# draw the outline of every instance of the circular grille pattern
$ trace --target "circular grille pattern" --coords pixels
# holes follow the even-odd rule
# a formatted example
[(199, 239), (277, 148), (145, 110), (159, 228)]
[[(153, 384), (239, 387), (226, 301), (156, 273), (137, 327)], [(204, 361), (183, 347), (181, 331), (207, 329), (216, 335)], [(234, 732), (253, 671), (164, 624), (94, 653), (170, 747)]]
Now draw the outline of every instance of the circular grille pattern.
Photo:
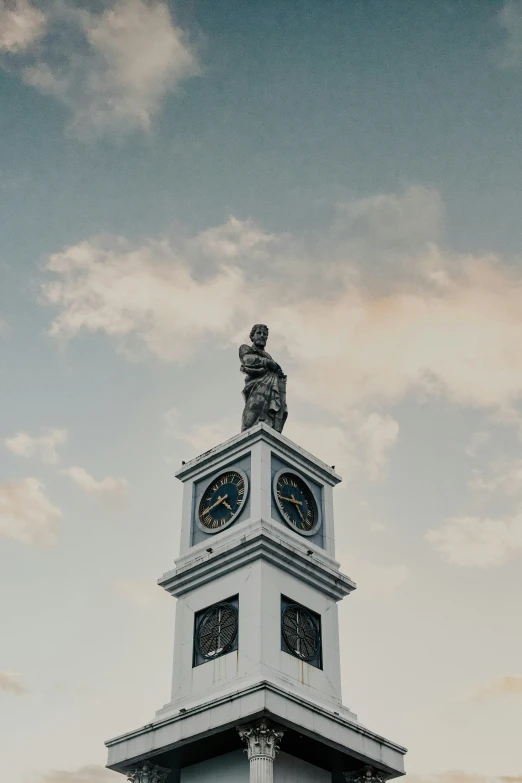
[(320, 642), (319, 629), (316, 621), (310, 612), (306, 608), (293, 604), (286, 607), (283, 613), (282, 624), (282, 631), (285, 642), (290, 651), (296, 656), (305, 661), (311, 661), (316, 657), (319, 651)]
[(221, 603), (215, 605), (206, 611), (199, 621), (196, 633), (196, 647), (199, 654), (204, 658), (208, 660), (215, 658), (227, 652), (233, 644), (237, 636), (238, 624), (238, 618), (237, 609), (231, 604)]

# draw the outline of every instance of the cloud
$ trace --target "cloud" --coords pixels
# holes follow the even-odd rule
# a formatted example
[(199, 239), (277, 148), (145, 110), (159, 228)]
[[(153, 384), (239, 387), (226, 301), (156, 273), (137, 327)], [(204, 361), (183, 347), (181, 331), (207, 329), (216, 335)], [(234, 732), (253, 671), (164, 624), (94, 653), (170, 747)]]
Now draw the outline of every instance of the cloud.
[(515, 695), (522, 695), (522, 676), (506, 676), (495, 679), (479, 687), (474, 693), (471, 698), (475, 700), (488, 700)]
[(408, 774), (403, 779), (404, 783), (522, 783), (522, 776), (492, 776), (455, 770), (433, 775), (422, 775)]
[[(334, 296), (309, 298), (281, 307), (275, 306), (270, 313), (271, 331), (280, 334), (297, 367), (297, 376), (293, 377), (294, 387), (311, 402), (329, 400), (330, 408), (340, 413), (364, 400), (367, 404), (397, 401), (410, 392), (422, 397), (443, 397), (459, 405), (481, 408), (500, 407), (522, 395), (522, 288), (512, 273), (495, 258), (451, 259), (438, 251), (423, 261), (432, 265), (430, 282), (410, 288), (406, 282), (400, 291), (373, 292), (366, 286), (349, 286)], [(440, 273), (435, 277), (437, 264)]]
[(498, 22), (503, 31), (505, 36), (503, 44), (497, 53), (497, 64), (502, 68), (519, 68), (522, 64), (522, 4), (521, 0), (508, 0), (499, 11), (498, 16)]
[(381, 598), (391, 598), (396, 591), (408, 578), (410, 571), (405, 565), (384, 566), (369, 562), (359, 558), (354, 566), (352, 575), (361, 591), (367, 597), (372, 599)]
[(476, 475), (470, 480), (469, 485), (473, 489), (490, 493), (499, 491), (507, 495), (519, 495), (522, 491), (522, 459), (514, 459), (510, 461), (503, 461), (492, 465), (489, 475)]
[(461, 516), (447, 519), (440, 528), (428, 531), (425, 538), (441, 555), (447, 562), (460, 566), (486, 568), (498, 566), (513, 559), (522, 553), (522, 513), (517, 513), (511, 517), (501, 518), (486, 518)]
[(264, 232), (252, 219), (242, 221), (231, 215), (226, 223), (219, 226), (210, 228), (201, 232), (194, 238), (188, 242), (188, 248), (198, 250), (212, 258), (217, 257), (226, 261), (233, 260), (246, 256), (250, 261), (263, 259), (267, 257), (268, 247), (281, 240), (277, 235)]
[(444, 202), (437, 190), (413, 184), (402, 193), (379, 194), (360, 199), (339, 203), (338, 208), (340, 220), (338, 226), (355, 238), (361, 237), (375, 246), (404, 251), (435, 240), (439, 238), (443, 230), (445, 215)]
[(16, 53), (24, 51), (31, 47), (33, 43), (44, 35), (46, 27), (46, 18), (44, 14), (27, 0), (0, 0), (0, 52)]
[(334, 464), (338, 473), (347, 478), (354, 478), (356, 474), (362, 472), (371, 480), (377, 480), (385, 476), (389, 452), (395, 444), (398, 436), (399, 424), (390, 416), (375, 412), (368, 414), (356, 409), (352, 409), (339, 419), (339, 423), (335, 425), (317, 425), (301, 419), (291, 419), (285, 431), (291, 438), (302, 444), (305, 448), (318, 456), (329, 460), (329, 464)]
[[(71, 112), (69, 130), (81, 138), (108, 133), (124, 134), (135, 130), (148, 131), (166, 96), (176, 90), (183, 80), (200, 73), (197, 57), (185, 31), (174, 22), (166, 2), (159, 0), (112, 0), (97, 13), (68, 2), (57, 2), (49, 5), (46, 18), (25, 0), (23, 1), (24, 18), (32, 21), (33, 35), (42, 35), (45, 20), (49, 33), (36, 48), (25, 53), (18, 64), (23, 80), (28, 84), (62, 102)], [(19, 51), (28, 47), (19, 45)]]
[[(285, 434), (319, 457), (327, 459), (344, 478), (353, 478), (358, 472), (362, 473), (372, 480), (381, 479), (385, 474), (389, 451), (395, 444), (398, 434), (398, 423), (390, 416), (374, 412), (367, 414), (354, 410), (337, 425), (316, 425), (307, 420), (293, 417), (285, 429)], [(237, 434), (240, 419), (225, 418), (212, 422), (206, 422), (189, 426), (183, 426), (181, 413), (176, 407), (166, 413), (164, 417), (167, 424), (166, 432), (191, 446), (197, 453), (201, 453), (227, 440)]]
[(19, 481), (0, 483), (0, 537), (6, 538), (33, 545), (46, 546), (55, 543), (57, 534), (58, 525), (62, 515), (61, 510), (54, 506), (43, 492), (44, 486), (38, 479), (30, 477)]
[(359, 458), (356, 452), (356, 443), (350, 438), (348, 430), (341, 423), (333, 425), (322, 425), (313, 423), (310, 419), (305, 420), (292, 418), (285, 427), (284, 434), (330, 465), (335, 467), (336, 472), (345, 477), (353, 477), (360, 466)]
[(5, 438), (4, 443), (9, 450), (15, 455), (25, 457), (30, 457), (36, 454), (45, 462), (49, 464), (54, 464), (58, 462), (59, 458), (57, 447), (66, 443), (68, 438), (67, 431), (63, 429), (58, 429), (48, 428), (43, 435), (36, 437), (24, 432), (20, 432), (11, 437)]
[(491, 439), (491, 433), (487, 431), (482, 430), (474, 433), (469, 440), (469, 442), (464, 446), (463, 450), (466, 455), (472, 458), (476, 457), (477, 454), (481, 447)]
[(98, 765), (86, 765), (75, 771), (58, 771), (60, 770), (51, 771), (41, 777), (38, 783), (115, 783), (122, 780), (121, 775), (106, 769)]
[(61, 310), (51, 325), (50, 335), (70, 338), (81, 332), (103, 332), (116, 339), (126, 351), (132, 345), (135, 353), (144, 347), (161, 360), (182, 361), (190, 356), (199, 342), (210, 335), (223, 337), (238, 327), (238, 313), (248, 312), (250, 299), (243, 273), (237, 268), (225, 266), (201, 281), (194, 277), (189, 266), (169, 243), (152, 241), (142, 247), (132, 247), (122, 239), (113, 243), (100, 241), (84, 242), (51, 256), (46, 269), (56, 275), (56, 280), (43, 286), (44, 300)]
[[(201, 249), (210, 243), (204, 232), (191, 239), (152, 240), (136, 246), (120, 238), (96, 239), (79, 243), (51, 256), (45, 269), (55, 278), (43, 286), (43, 301), (57, 309), (49, 334), (69, 339), (81, 333), (102, 332), (116, 341), (117, 347), (135, 358), (147, 351), (164, 361), (186, 361), (206, 340), (237, 343), (257, 319), (269, 323), (271, 329), (269, 349), (278, 355), (285, 349), (290, 360), (292, 395), (344, 417), (355, 409), (376, 410), (412, 394), (421, 399), (437, 396), (457, 405), (496, 411), (512, 409), (522, 394), (522, 286), (514, 269), (495, 256), (461, 256), (430, 244), (404, 256), (377, 280), (368, 267), (349, 255), (341, 265), (338, 258), (345, 252), (334, 229), (314, 249), (319, 255), (302, 255), (300, 275), (295, 275), (296, 244), (291, 237), (267, 235), (248, 221), (227, 222), (224, 227), (209, 230), (218, 247), (222, 229), (226, 239), (222, 255), (217, 254), (200, 267)], [(393, 423), (374, 419), (380, 437), (396, 438)], [(259, 253), (266, 255), (268, 266), (278, 264), (276, 274), (260, 274)], [(378, 444), (375, 440), (375, 472), (379, 470)], [(372, 435), (371, 422), (367, 426), (367, 436)], [(290, 261), (285, 264), (285, 247)]]
[(217, 444), (225, 441), (237, 434), (239, 419), (235, 420), (229, 419), (222, 419), (215, 422), (198, 424), (185, 428), (182, 425), (182, 417), (180, 411), (175, 408), (171, 408), (164, 416), (167, 426), (167, 434), (172, 435), (177, 439), (186, 442), (200, 454), (213, 447)]
[(139, 581), (139, 580), (126, 579), (124, 580), (116, 580), (113, 585), (114, 589), (117, 594), (136, 606), (140, 608), (146, 608), (155, 604), (162, 600), (162, 596), (168, 596), (159, 586), (153, 583)]
[(380, 477), (385, 469), (389, 450), (395, 445), (399, 432), (398, 422), (389, 415), (383, 415), (373, 412), (363, 420), (358, 429), (358, 436), (364, 447), (366, 453), (365, 462), (370, 478), (375, 479)]
[(0, 671), (0, 691), (21, 695), (27, 693), (27, 689), (20, 681), (18, 673), (7, 671)]
[(72, 466), (59, 472), (70, 477), (74, 483), (86, 492), (101, 496), (120, 495), (125, 492), (128, 486), (128, 482), (125, 478), (119, 477), (108, 476), (98, 481), (82, 467)]
[(492, 417), (492, 419), (496, 424), (503, 425), (515, 430), (519, 439), (522, 440), (522, 412), (515, 405), (507, 405), (500, 408)]

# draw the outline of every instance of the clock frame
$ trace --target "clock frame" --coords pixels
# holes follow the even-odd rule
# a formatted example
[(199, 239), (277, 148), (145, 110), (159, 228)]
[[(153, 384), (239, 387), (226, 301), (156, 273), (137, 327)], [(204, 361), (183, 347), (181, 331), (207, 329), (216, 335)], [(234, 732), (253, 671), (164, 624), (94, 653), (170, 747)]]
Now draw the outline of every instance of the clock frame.
[[(206, 482), (197, 505), (194, 516), (196, 524), (200, 530), (206, 534), (217, 534), (232, 525), (237, 519), (239, 515), (244, 508), (248, 496), (249, 486), (249, 482), (248, 477), (244, 471), (237, 467), (231, 467), (222, 469), (216, 473)], [(229, 518), (223, 523), (215, 527), (210, 527), (203, 521), (202, 517), (203, 507), (210, 490), (221, 481), (224, 477), (235, 475), (240, 477), (242, 481), (242, 497), (237, 507)], [(215, 490), (218, 491), (218, 486)]]
[[(320, 528), (322, 521), (320, 509), (310, 485), (303, 477), (290, 468), (285, 467), (277, 471), (274, 476), (272, 485), (274, 500), (279, 512), (285, 523), (291, 529), (298, 534), (304, 536), (313, 536)], [(309, 529), (303, 529), (298, 524), (293, 522), (288, 511), (279, 497), (279, 487), (280, 479), (285, 476), (294, 481), (299, 492), (305, 496), (312, 510), (313, 516), (313, 523)]]

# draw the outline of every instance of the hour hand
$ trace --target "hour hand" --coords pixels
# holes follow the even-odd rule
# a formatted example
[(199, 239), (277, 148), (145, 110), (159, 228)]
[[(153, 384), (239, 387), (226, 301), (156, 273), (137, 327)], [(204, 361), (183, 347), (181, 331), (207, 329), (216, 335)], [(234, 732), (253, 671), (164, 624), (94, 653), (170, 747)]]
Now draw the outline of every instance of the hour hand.
[(222, 503), (228, 510), (233, 511), (232, 507), (223, 499)]

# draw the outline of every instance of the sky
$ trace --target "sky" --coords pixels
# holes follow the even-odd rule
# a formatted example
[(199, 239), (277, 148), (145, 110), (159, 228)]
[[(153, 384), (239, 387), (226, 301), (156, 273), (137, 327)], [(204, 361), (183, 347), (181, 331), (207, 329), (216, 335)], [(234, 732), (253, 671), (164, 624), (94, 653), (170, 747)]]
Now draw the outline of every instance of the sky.
[(108, 0), (0, 0), (0, 357), (3, 381), (0, 414), (0, 742), (5, 783), (114, 783), (122, 777), (105, 770), (104, 740), (147, 723), (169, 697), (175, 603), (155, 582), (173, 563), (179, 546), (181, 486), (173, 474), (180, 464), (239, 432), (242, 403), (237, 349), (257, 321), (270, 326), (268, 349), (288, 374), (289, 417), (284, 434), (335, 468), (344, 480), (335, 491), (337, 558), (359, 589), (340, 605), (343, 699), (366, 726), (407, 747), (407, 783), (521, 783), (522, 627), (520, 620), (522, 543), (522, 224), (520, 217), (522, 118), (522, 2), (518, 0), (351, 0), (250, 0)]

